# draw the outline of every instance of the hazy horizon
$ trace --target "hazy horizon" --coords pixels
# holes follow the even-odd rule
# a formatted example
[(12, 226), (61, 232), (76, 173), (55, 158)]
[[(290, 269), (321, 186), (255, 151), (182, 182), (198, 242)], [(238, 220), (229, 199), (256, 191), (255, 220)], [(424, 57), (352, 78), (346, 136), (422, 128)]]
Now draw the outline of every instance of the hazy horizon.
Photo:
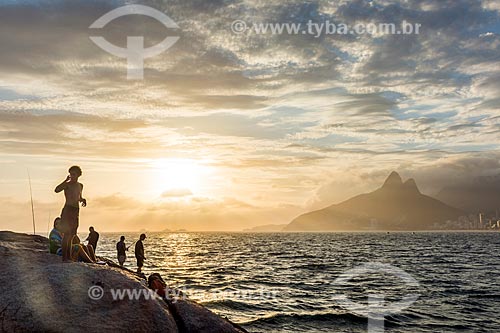
[[(180, 28), (170, 29), (148, 17), (122, 17), (97, 32), (88, 27), (106, 13), (130, 2), (122, 1), (0, 1), (0, 206), (0, 230), (32, 231), (28, 170), (31, 178), (37, 230), (44, 230), (60, 212), (64, 203), (64, 195), (54, 193), (55, 186), (65, 179), (69, 166), (78, 164), (83, 170), (82, 183), (89, 206), (80, 210), (80, 234), (93, 225), (99, 232), (176, 229), (195, 231), (237, 231), (267, 224), (286, 224), (301, 214), (337, 203), (356, 195), (376, 190), (393, 170), (399, 172), (404, 179), (415, 178), (421, 192), (434, 197), (444, 186), (464, 184), (478, 177), (500, 175), (500, 4), (496, 1), (405, 1), (401, 0), (339, 1), (134, 1), (166, 13)], [(235, 20), (251, 23), (299, 23), (328, 21), (353, 25), (357, 23), (411, 22), (421, 24), (421, 33), (405, 35), (340, 35), (238, 34), (230, 30)], [(144, 60), (144, 80), (127, 80), (127, 61), (100, 50), (88, 37), (99, 33), (111, 42), (124, 48), (127, 36), (145, 36), (147, 46), (155, 45), (169, 34), (181, 37), (164, 53)]]

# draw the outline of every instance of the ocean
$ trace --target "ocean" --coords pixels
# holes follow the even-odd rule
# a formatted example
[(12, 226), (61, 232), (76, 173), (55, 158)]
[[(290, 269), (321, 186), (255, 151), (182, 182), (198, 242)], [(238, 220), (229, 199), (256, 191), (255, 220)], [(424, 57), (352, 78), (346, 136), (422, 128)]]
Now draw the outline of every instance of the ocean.
[[(383, 299), (381, 304), (389, 305), (405, 299), (409, 295), (418, 295), (418, 299), (396, 313), (391, 308), (383, 323), (386, 332), (454, 332), (458, 331), (493, 332), (500, 331), (500, 241), (500, 233), (252, 233), (193, 233), (148, 233), (144, 245), (147, 259), (143, 271), (147, 274), (158, 271), (169, 285), (185, 291), (191, 299), (196, 300), (215, 312), (239, 324), (251, 332), (367, 332), (368, 320), (359, 312), (369, 307), (369, 298), (373, 295)], [(121, 234), (102, 233), (96, 254), (116, 260), (115, 245)], [(136, 269), (132, 246), (125, 267)], [(125, 233), (126, 244), (130, 245), (138, 238), (138, 234)], [(339, 300), (339, 295), (353, 302), (350, 306)], [(377, 271), (376, 267), (393, 268), (388, 271)], [(375, 267), (375, 271), (368, 271), (366, 267)], [(414, 281), (413, 286), (408, 283), (409, 277)]]

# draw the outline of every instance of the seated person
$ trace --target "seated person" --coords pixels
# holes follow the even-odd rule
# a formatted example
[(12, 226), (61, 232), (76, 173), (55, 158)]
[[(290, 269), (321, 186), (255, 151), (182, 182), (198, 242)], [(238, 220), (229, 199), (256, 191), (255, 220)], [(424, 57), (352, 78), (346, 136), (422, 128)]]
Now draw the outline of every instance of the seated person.
[(49, 252), (52, 254), (56, 254), (60, 256), (62, 255), (62, 241), (63, 235), (61, 231), (61, 218), (57, 217), (54, 221), (53, 229), (51, 231), (49, 235)]
[(71, 260), (74, 261), (79, 261), (89, 263), (96, 263), (97, 261), (94, 251), (91, 245), (85, 245), (80, 243), (80, 241), (79, 237), (75, 235), (73, 238), (72, 242), (71, 251)]
[(148, 278), (148, 284), (149, 288), (154, 290), (158, 295), (164, 299), (167, 297), (166, 291), (167, 287), (167, 286), (165, 282), (159, 273), (152, 273)]

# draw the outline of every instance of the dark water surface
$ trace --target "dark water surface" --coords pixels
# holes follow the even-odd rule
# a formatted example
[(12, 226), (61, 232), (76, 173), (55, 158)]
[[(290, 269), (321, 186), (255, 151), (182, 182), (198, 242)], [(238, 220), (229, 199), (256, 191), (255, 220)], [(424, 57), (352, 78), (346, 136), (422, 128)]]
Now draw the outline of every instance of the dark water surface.
[[(367, 303), (368, 294), (383, 295), (386, 302), (398, 301), (411, 292), (420, 294), (419, 300), (400, 313), (386, 317), (384, 329), (388, 332), (500, 332), (500, 233), (309, 233), (305, 234), (293, 233), (150, 233), (145, 243), (146, 258), (145, 273), (159, 272), (170, 285), (185, 290), (189, 296), (216, 312), (240, 324), (252, 332), (367, 332), (367, 319), (340, 306), (334, 296), (343, 294), (362, 305)], [(378, 262), (392, 265), (409, 273), (418, 283), (419, 287), (406, 287), (402, 279), (383, 273), (366, 274), (339, 285), (333, 282), (344, 272), (368, 262)], [(115, 245), (121, 234), (102, 234), (98, 249), (99, 254), (116, 259)], [(135, 269), (132, 245), (126, 266)], [(125, 234), (128, 246), (137, 238), (137, 234)]]

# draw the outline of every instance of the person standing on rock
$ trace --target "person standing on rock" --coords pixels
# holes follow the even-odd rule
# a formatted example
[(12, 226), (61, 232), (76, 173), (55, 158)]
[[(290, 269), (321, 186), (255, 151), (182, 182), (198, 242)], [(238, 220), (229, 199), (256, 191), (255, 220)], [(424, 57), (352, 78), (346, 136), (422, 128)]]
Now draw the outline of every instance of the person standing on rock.
[(71, 260), (71, 243), (73, 238), (77, 233), (79, 222), (79, 204), (81, 203), (83, 208), (87, 205), (86, 199), (82, 198), (83, 184), (78, 182), (78, 178), (82, 175), (82, 169), (78, 166), (73, 166), (69, 168), (69, 174), (64, 181), (55, 187), (55, 192), (58, 193), (64, 191), (66, 201), (61, 214), (61, 225), (63, 234), (62, 245), (62, 260), (66, 262)]
[(146, 259), (144, 255), (144, 249), (143, 242), (146, 238), (146, 237), (145, 233), (141, 234), (139, 240), (136, 242), (135, 247), (135, 256), (137, 260), (137, 267), (138, 265), (137, 273), (141, 273), (144, 261)]
[(122, 236), (121, 235), (119, 243), (118, 241), (116, 245), (117, 252), (117, 256), (119, 264), (123, 267), (123, 265), (126, 260), (126, 252), (128, 249), (125, 244), (124, 242), (125, 240), (125, 236)]
[(91, 244), (95, 253), (96, 251), (97, 243), (99, 239), (99, 233), (98, 233), (95, 231), (93, 226), (92, 226), (90, 227), (89, 228), (89, 234), (86, 240), (90, 246)]

